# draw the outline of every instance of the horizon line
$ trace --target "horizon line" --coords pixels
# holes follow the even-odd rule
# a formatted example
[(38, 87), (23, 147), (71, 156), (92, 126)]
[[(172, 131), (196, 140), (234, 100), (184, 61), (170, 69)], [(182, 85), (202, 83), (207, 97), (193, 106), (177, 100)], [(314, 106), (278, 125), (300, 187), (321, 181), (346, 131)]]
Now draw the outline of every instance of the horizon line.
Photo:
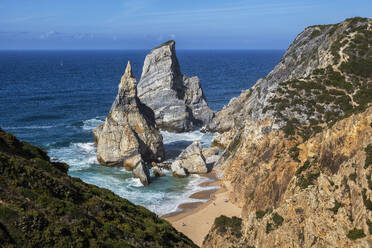
[[(89, 49), (83, 48), (0, 48), (0, 51), (137, 51), (150, 50), (153, 48), (130, 48), (124, 49), (126, 48), (93, 48)], [(254, 50), (258, 51), (267, 50), (285, 50), (288, 48), (177, 48), (177, 51), (182, 50), (198, 50), (211, 51), (215, 50), (236, 51), (240, 51), (249, 50), (254, 51)]]

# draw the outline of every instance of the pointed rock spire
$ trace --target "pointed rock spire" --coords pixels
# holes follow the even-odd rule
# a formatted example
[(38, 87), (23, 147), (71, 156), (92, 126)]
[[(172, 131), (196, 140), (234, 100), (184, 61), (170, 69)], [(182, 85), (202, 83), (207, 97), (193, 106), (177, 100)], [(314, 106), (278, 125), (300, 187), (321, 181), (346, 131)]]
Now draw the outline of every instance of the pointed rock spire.
[(178, 60), (176, 56), (175, 42), (172, 40), (162, 44), (151, 51), (146, 57), (144, 63), (140, 82), (138, 85), (138, 96), (140, 100), (154, 111), (157, 125), (164, 130), (182, 132), (206, 125), (213, 117), (213, 112), (208, 106), (201, 87), (200, 81), (198, 77), (188, 77), (182, 74)]
[(132, 71), (132, 67), (130, 61), (128, 61), (125, 71), (121, 79), (119, 86), (119, 91), (122, 90), (126, 91), (124, 95), (127, 97), (136, 97), (137, 95), (137, 82)]
[(147, 164), (148, 163), (161, 161), (164, 157), (164, 152), (162, 136), (157, 128), (154, 117), (154, 112), (142, 103), (137, 96), (137, 85), (130, 62), (128, 62), (125, 72), (121, 79), (117, 96), (106, 119), (105, 123), (97, 127), (94, 132), (97, 148), (97, 158), (100, 164), (109, 166), (116, 165), (120, 165), (124, 166), (129, 170), (133, 170), (134, 176), (139, 177), (144, 185), (149, 183), (149, 176)]

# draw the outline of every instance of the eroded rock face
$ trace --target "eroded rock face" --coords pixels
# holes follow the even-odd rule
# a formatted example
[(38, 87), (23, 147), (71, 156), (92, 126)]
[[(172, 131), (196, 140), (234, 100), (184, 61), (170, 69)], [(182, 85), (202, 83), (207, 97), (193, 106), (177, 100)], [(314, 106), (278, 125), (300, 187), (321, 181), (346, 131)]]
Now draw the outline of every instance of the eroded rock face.
[(143, 68), (141, 79), (138, 88), (138, 95), (142, 102), (151, 108), (154, 112), (157, 125), (164, 130), (179, 132), (192, 130), (196, 127), (205, 125), (210, 122), (213, 116), (213, 112), (207, 105), (201, 86), (200, 81), (198, 77), (189, 77), (182, 75), (176, 55), (175, 46), (175, 41), (169, 41), (153, 49), (146, 57)]
[[(267, 136), (255, 136), (265, 123), (252, 123), (251, 129), (247, 125), (237, 147), (235, 156), (224, 160), (224, 180), (230, 181), (235, 190), (229, 198), (243, 207), (243, 218), (241, 227), (238, 235), (231, 235), (231, 229), (220, 233), (217, 228), (212, 228), (202, 247), (210, 248), (225, 247), (289, 247), (313, 247), (371, 247), (372, 192), (371, 184), (372, 165), (368, 157), (371, 157), (372, 147), (372, 107), (369, 107), (365, 112), (353, 115), (336, 123), (333, 127), (324, 130), (298, 146), (298, 152), (289, 152), (296, 144), (285, 139), (281, 132)], [(358, 235), (352, 234), (356, 228)]]
[[(125, 72), (121, 79), (119, 86), (118, 94), (104, 123), (95, 129), (94, 132), (97, 148), (97, 158), (100, 164), (109, 166), (118, 165), (123, 165), (129, 170), (135, 170), (137, 175), (142, 174), (147, 175), (148, 171), (143, 164), (155, 161), (161, 161), (164, 157), (164, 151), (162, 137), (156, 126), (153, 111), (142, 103), (137, 96), (137, 87), (136, 80), (133, 75), (130, 62), (128, 62)], [(144, 176), (142, 181), (146, 181)], [(142, 169), (138, 168), (139, 164)]]
[(191, 174), (203, 174), (208, 172), (207, 164), (206, 163), (205, 158), (202, 152), (202, 147), (199, 141), (195, 141), (182, 152), (172, 164), (171, 167), (172, 171), (175, 176), (179, 176), (181, 177), (185, 176), (190, 173)]
[[(213, 141), (214, 145), (225, 149), (214, 168), (221, 175), (224, 182), (232, 188), (228, 199), (242, 207), (242, 226), (225, 225), (223, 229), (213, 226), (202, 247), (370, 247), (372, 243), (371, 239), (372, 199), (371, 166), (372, 138), (372, 103), (370, 98), (361, 98), (357, 92), (366, 92), (371, 89), (372, 75), (369, 70), (350, 70), (353, 64), (367, 65), (366, 61), (371, 59), (372, 51), (370, 47), (360, 50), (355, 44), (371, 44), (372, 20), (364, 18), (353, 18), (339, 24), (308, 27), (299, 34), (282, 59), (268, 76), (258, 81), (253, 88), (242, 93), (240, 97), (231, 100), (228, 106), (223, 109), (209, 126), (213, 130), (224, 133)], [(343, 99), (342, 104), (335, 104)]]

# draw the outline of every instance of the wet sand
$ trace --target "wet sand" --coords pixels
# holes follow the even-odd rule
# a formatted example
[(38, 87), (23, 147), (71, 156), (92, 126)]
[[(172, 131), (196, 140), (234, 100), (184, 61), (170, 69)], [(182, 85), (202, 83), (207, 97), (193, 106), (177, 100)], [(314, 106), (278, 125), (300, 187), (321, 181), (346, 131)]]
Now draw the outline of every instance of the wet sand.
[(178, 207), (182, 210), (162, 217), (170, 222), (177, 230), (183, 233), (196, 243), (197, 245), (201, 246), (205, 236), (207, 235), (214, 222), (215, 218), (224, 215), (230, 217), (235, 216), (239, 217), (241, 213), (241, 208), (233, 204), (228, 200), (229, 191), (226, 186), (222, 185), (220, 181), (215, 181), (211, 182), (203, 183), (203, 186), (218, 185), (222, 186), (217, 190), (207, 190), (198, 192), (193, 194), (192, 197), (196, 199), (211, 199), (204, 203), (190, 203), (182, 204)]

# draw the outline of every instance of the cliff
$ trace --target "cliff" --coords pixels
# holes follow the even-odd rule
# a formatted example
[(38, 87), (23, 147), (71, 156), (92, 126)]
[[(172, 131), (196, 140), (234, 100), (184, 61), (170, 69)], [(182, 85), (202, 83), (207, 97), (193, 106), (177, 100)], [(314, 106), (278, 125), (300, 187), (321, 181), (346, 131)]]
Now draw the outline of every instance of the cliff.
[(178, 60), (176, 56), (175, 41), (168, 41), (155, 48), (146, 56), (140, 81), (138, 88), (138, 95), (142, 102), (154, 110), (156, 122), (159, 127), (164, 130), (179, 132), (188, 131), (200, 127), (209, 123), (213, 116), (213, 112), (208, 106), (198, 77), (188, 77), (182, 74)]
[(277, 66), (264, 78), (259, 80), (256, 85), (231, 101), (208, 126), (209, 130), (219, 131), (222, 135), (214, 140), (214, 144), (226, 148), (216, 166), (222, 176), (222, 180), (233, 187), (230, 200), (243, 207), (242, 219), (217, 218), (202, 247), (370, 247), (372, 243), (371, 235), (372, 227), (371, 201), (372, 197), (371, 180), (372, 104), (372, 20), (364, 18), (352, 18), (338, 24), (313, 26), (305, 29), (295, 40)]
[(153, 213), (140, 206), (137, 206), (107, 190), (84, 183), (79, 179), (67, 176), (68, 165), (51, 161), (45, 151), (28, 143), (18, 141), (13, 135), (3, 132), (0, 128), (0, 247), (7, 247), (197, 247), (186, 237), (177, 231), (167, 222), (159, 218)]

